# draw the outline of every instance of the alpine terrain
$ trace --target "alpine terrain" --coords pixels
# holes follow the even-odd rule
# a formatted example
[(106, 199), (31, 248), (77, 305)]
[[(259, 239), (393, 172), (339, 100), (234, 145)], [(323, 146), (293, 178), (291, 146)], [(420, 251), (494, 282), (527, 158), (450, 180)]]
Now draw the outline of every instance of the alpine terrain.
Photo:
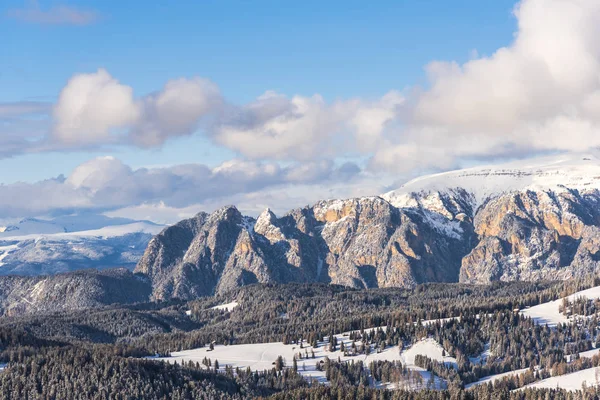
[(575, 154), (547, 157), (495, 166), (471, 168), (418, 178), (393, 191), (374, 197), (321, 201), (311, 206), (293, 210), (279, 217), (267, 208), (256, 218), (244, 216), (233, 206), (224, 207), (210, 214), (202, 213), (165, 229), (151, 240), (135, 271), (147, 275), (152, 281), (154, 299), (189, 298), (226, 292), (234, 288), (252, 283), (322, 282), (361, 288), (390, 287), (411, 287), (423, 282), (449, 282), (482, 283), (519, 280), (527, 281), (563, 279), (586, 276), (596, 271), (600, 263), (600, 160), (592, 155)]
[(145, 221), (138, 221), (122, 218), (111, 218), (100, 215), (92, 214), (88, 215), (66, 216), (49, 219), (27, 218), (15, 221), (5, 221), (0, 227), (0, 275), (29, 275), (52, 274), (90, 268), (102, 269), (120, 267), (133, 269), (153, 235), (162, 230), (164, 226)]

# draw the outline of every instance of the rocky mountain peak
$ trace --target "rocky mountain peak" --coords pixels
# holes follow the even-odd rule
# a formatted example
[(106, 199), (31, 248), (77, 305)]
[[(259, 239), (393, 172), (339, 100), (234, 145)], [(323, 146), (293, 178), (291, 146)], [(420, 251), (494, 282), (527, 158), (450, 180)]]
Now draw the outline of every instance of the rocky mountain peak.
[(322, 200), (311, 206), (293, 210), (279, 218), (268, 208), (255, 218), (244, 216), (233, 206), (224, 207), (210, 214), (201, 214), (166, 229), (152, 240), (136, 270), (152, 277), (154, 297), (161, 299), (175, 296), (186, 298), (223, 292), (239, 286), (257, 282), (326, 282), (358, 287), (407, 287), (423, 282), (486, 282), (501, 280), (563, 279), (596, 271), (600, 265), (600, 162), (596, 158), (576, 156), (558, 156), (553, 158), (468, 169), (423, 177), (409, 182), (397, 190), (379, 196), (338, 200)]

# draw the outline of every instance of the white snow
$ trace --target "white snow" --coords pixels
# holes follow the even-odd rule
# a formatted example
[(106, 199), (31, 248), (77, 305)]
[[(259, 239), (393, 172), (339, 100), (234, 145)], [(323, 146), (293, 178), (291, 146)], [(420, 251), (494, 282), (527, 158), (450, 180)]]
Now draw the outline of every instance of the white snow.
[(232, 302), (211, 307), (211, 309), (222, 310), (231, 311), (239, 305), (240, 304), (236, 301), (232, 301)]
[(579, 355), (580, 358), (591, 358), (596, 355), (600, 353), (600, 348), (596, 348), (588, 351), (580, 352)]
[(452, 238), (459, 239), (463, 236), (463, 231), (460, 225), (460, 221), (456, 220), (449, 220), (441, 214), (436, 212), (425, 212), (423, 215), (426, 223), (435, 230), (444, 235)]
[(0, 240), (5, 241), (14, 241), (35, 240), (41, 238), (55, 239), (60, 240), (84, 237), (117, 237), (132, 233), (146, 233), (154, 235), (158, 233), (164, 229), (164, 226), (142, 221), (140, 222), (135, 222), (122, 225), (114, 225), (86, 231), (64, 232), (45, 234), (41, 233), (32, 233), (24, 235), (0, 237)]
[(488, 376), (484, 377), (477, 381), (469, 384), (465, 385), (465, 390), (475, 386), (482, 384), (493, 383), (497, 381), (501, 380), (505, 377), (515, 376), (526, 372), (530, 368), (521, 369), (504, 373)]
[(593, 154), (581, 154), (575, 153), (544, 157), (512, 162), (499, 165), (476, 167), (419, 177), (390, 192), (381, 196), (397, 207), (414, 207), (418, 204), (412, 194), (417, 193), (423, 198), (432, 193), (438, 192), (442, 193), (449, 192), (456, 188), (462, 188), (473, 195), (475, 209), (487, 199), (498, 194), (529, 189), (534, 190), (545, 190), (564, 191), (565, 187), (579, 190), (600, 188), (600, 159)]
[[(559, 312), (559, 307), (562, 303), (562, 299), (552, 301), (521, 310), (521, 314), (525, 316), (530, 317), (538, 324), (546, 324), (549, 326), (555, 326), (560, 323), (563, 324), (571, 322), (574, 320)], [(600, 285), (589, 289), (578, 292), (568, 296), (568, 301), (573, 301), (579, 298), (595, 299), (600, 298)]]
[(253, 218), (245, 216), (243, 217), (242, 218), (241, 227), (246, 230), (251, 234), (254, 232), (254, 229), (256, 222)]
[(405, 364), (414, 366), (414, 360), (416, 355), (425, 355), (430, 358), (437, 361), (442, 362), (447, 365), (456, 367), (456, 359), (447, 355), (443, 356), (443, 347), (438, 342), (431, 338), (427, 338), (416, 343), (407, 350), (403, 352), (402, 359)]
[(12, 251), (17, 249), (18, 247), (18, 245), (14, 244), (12, 245), (0, 246), (0, 266), (4, 265), (4, 263), (2, 260)]
[(581, 390), (584, 383), (588, 386), (598, 386), (600, 383), (600, 367), (595, 367), (568, 374), (552, 377), (527, 385), (520, 389), (531, 388), (561, 388), (570, 391), (574, 391)]
[[(353, 343), (349, 338), (350, 331), (336, 335), (338, 343), (338, 351), (329, 352), (327, 340), (314, 349), (304, 341), (303, 348), (296, 344), (290, 344), (286, 345), (281, 342), (233, 345), (216, 345), (212, 351), (206, 347), (171, 353), (171, 357), (158, 358), (161, 360), (178, 363), (192, 361), (201, 363), (205, 357), (218, 361), (221, 368), (227, 365), (259, 371), (272, 369), (274, 361), (281, 355), (286, 362), (286, 366), (291, 367), (294, 356), (301, 352), (304, 358), (308, 352), (309, 358), (297, 359), (298, 372), (308, 379), (316, 379), (321, 382), (326, 382), (324, 371), (318, 371), (315, 366), (327, 357), (332, 360), (351, 361), (349, 360), (362, 361), (367, 368), (369, 363), (376, 360), (399, 361), (407, 365), (408, 369), (416, 371), (422, 376), (424, 388), (430, 376), (430, 373), (414, 365), (414, 359), (417, 354), (421, 354), (450, 365), (456, 365), (456, 359), (448, 356), (442, 357), (442, 346), (431, 338), (422, 340), (400, 353), (397, 346), (387, 348), (379, 353), (373, 346), (370, 355), (361, 354), (354, 356), (345, 356), (339, 349), (342, 341), (347, 350), (351, 349)], [(440, 387), (445, 383), (437, 378), (435, 387)], [(356, 341), (357, 346), (363, 345), (361, 340)], [(311, 350), (314, 350), (315, 358), (311, 358)]]

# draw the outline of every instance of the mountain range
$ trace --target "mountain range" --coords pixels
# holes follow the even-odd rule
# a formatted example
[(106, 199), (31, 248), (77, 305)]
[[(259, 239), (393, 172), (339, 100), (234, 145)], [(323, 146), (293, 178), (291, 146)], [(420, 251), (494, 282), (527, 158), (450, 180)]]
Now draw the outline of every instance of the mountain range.
[(124, 218), (110, 218), (102, 215), (90, 214), (85, 215), (56, 217), (52, 219), (29, 218), (13, 221), (4, 221), (0, 226), (0, 275), (30, 275), (53, 274), (91, 268), (100, 269), (123, 267), (133, 269), (140, 258), (153, 235), (161, 231), (165, 227), (148, 221), (136, 221)]
[[(267, 208), (256, 218), (244, 215), (234, 206), (223, 207), (211, 213), (203, 212), (166, 228), (149, 222), (93, 216), (50, 220), (26, 219), (5, 227), (0, 236), (0, 283), (0, 313), (7, 315), (63, 310), (152, 300), (189, 299), (223, 293), (251, 283), (328, 283), (360, 288), (393, 287), (409, 288), (426, 282), (457, 282), (486, 284), (495, 281), (561, 280), (594, 274), (600, 265), (600, 160), (592, 155), (563, 155), (487, 167), (472, 168), (421, 177), (381, 196), (326, 200), (277, 216)], [(72, 271), (89, 268), (107, 271)]]
[(233, 206), (224, 207), (212, 213), (202, 213), (165, 229), (151, 240), (135, 271), (148, 276), (153, 284), (152, 297), (157, 300), (176, 297), (185, 299), (225, 292), (237, 287), (253, 283), (324, 282), (362, 288), (385, 287), (409, 287), (426, 282), (453, 282), (488, 283), (493, 281), (563, 279), (586, 275), (597, 270), (600, 260), (600, 160), (591, 154), (554, 156), (487, 167), (477, 167), (422, 177), (409, 182), (398, 189), (378, 196), (343, 200), (326, 200), (307, 207), (292, 210), (279, 218), (268, 208), (256, 218), (244, 216)]

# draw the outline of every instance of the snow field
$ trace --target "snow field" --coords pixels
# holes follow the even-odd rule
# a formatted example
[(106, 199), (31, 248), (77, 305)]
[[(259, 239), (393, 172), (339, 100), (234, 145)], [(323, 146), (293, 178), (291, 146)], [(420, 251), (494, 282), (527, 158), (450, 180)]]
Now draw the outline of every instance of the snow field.
[[(555, 326), (560, 323), (565, 324), (573, 321), (559, 311), (559, 307), (563, 300), (559, 299), (521, 310), (520, 313), (525, 316), (530, 317), (538, 324), (546, 324), (549, 326)], [(600, 298), (600, 286), (592, 288), (575, 293), (567, 297), (569, 301), (573, 301), (579, 298), (595, 299)]]
[(548, 378), (528, 385), (523, 388), (519, 389), (520, 390), (528, 388), (561, 388), (570, 391), (576, 391), (581, 390), (584, 384), (589, 387), (592, 386), (598, 386), (600, 383), (600, 367), (586, 369), (572, 373)]
[[(410, 370), (417, 371), (421, 376), (424, 386), (430, 378), (430, 373), (414, 365), (414, 359), (417, 354), (421, 354), (450, 365), (456, 365), (456, 359), (448, 356), (442, 356), (443, 349), (441, 345), (431, 338), (420, 340), (411, 347), (400, 352), (397, 346), (389, 347), (378, 353), (373, 345), (370, 355), (361, 354), (354, 356), (345, 356), (339, 349), (342, 342), (347, 350), (352, 347), (352, 342), (349, 338), (350, 331), (335, 336), (338, 343), (338, 351), (328, 351), (328, 339), (319, 343), (318, 348), (313, 348), (304, 341), (302, 347), (296, 344), (270, 343), (244, 344), (227, 346), (223, 345), (216, 345), (212, 351), (206, 347), (171, 353), (171, 357), (155, 358), (163, 361), (180, 363), (191, 361), (201, 363), (205, 357), (210, 358), (212, 362), (217, 359), (221, 369), (227, 365), (244, 369), (248, 367), (254, 371), (271, 370), (275, 361), (280, 354), (284, 359), (287, 367), (291, 367), (294, 356), (301, 352), (304, 358), (297, 358), (298, 372), (307, 379), (315, 379), (322, 383), (326, 383), (325, 372), (317, 370), (317, 364), (323, 362), (326, 357), (335, 361), (362, 361), (367, 369), (370, 362), (379, 360), (384, 361), (401, 361)], [(442, 387), (446, 384), (442, 379), (435, 377), (435, 387)], [(381, 385), (393, 388), (395, 384), (385, 383)], [(362, 345), (362, 341), (356, 340), (356, 346)], [(311, 357), (311, 350), (314, 350), (315, 358)]]

